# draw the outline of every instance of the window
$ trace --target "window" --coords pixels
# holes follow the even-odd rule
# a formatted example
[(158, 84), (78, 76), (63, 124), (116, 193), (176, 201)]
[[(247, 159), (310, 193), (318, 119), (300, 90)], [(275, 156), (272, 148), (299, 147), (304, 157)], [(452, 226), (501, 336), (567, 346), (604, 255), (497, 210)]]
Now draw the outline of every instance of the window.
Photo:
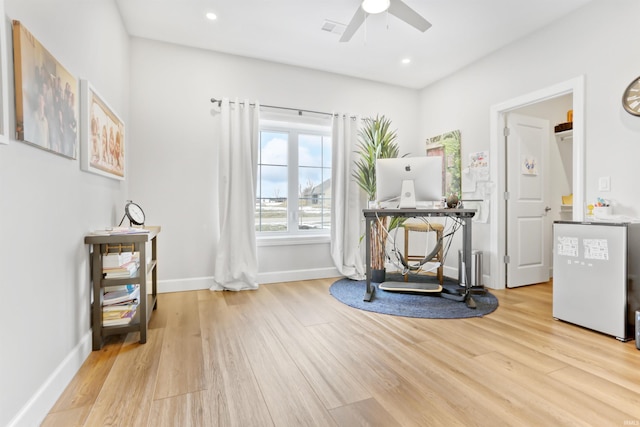
[(296, 235), (327, 234), (330, 229), (331, 210), (331, 144), (330, 127), (324, 126), (268, 120), (261, 121), (257, 184), (255, 223), (256, 231), (263, 235)]

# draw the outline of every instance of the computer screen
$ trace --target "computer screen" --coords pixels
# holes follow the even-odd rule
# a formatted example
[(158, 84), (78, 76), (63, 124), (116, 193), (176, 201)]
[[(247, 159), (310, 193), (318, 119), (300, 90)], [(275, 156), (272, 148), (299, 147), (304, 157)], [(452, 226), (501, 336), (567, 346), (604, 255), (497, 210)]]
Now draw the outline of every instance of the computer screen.
[(442, 157), (436, 156), (422, 156), (420, 157), (412, 157), (381, 159), (376, 160), (376, 189), (378, 206), (389, 208), (405, 208), (428, 207), (432, 206), (434, 202), (441, 202), (443, 194)]

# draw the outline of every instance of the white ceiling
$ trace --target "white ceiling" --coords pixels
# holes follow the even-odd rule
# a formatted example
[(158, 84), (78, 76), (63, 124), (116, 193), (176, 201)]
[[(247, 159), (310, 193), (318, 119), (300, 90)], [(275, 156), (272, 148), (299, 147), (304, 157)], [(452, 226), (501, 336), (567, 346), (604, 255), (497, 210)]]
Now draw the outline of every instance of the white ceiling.
[[(134, 36), (320, 70), (417, 89), (422, 88), (486, 55), (563, 17), (592, 0), (404, 0), (408, 5), (428, 20), (433, 26), (423, 33), (387, 13), (371, 16), (347, 44), (338, 42), (341, 35), (321, 30), (325, 20), (347, 25), (360, 4), (360, 0), (116, 0), (128, 32)], [(206, 20), (204, 13), (214, 11), (219, 18), (215, 21)], [(412, 58), (409, 65), (400, 63), (404, 57)]]

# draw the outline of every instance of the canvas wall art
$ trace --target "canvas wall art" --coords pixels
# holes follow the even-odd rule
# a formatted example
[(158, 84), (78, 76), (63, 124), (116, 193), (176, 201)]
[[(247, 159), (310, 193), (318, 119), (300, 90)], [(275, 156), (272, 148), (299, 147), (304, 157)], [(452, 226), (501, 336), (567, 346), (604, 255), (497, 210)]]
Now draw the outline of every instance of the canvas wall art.
[(76, 78), (63, 67), (19, 21), (13, 21), (13, 38), (16, 116), (16, 139), (75, 160), (77, 156), (78, 136), (78, 86)]
[(87, 80), (81, 80), (81, 95), (82, 115), (81, 138), (81, 168), (86, 171), (121, 180), (125, 179), (125, 126), (122, 120), (93, 87)]
[(427, 156), (441, 156), (443, 160), (443, 195), (447, 197), (453, 194), (461, 198), (461, 156), (460, 149), (461, 135), (459, 130), (455, 130), (427, 139), (426, 144), (426, 152)]

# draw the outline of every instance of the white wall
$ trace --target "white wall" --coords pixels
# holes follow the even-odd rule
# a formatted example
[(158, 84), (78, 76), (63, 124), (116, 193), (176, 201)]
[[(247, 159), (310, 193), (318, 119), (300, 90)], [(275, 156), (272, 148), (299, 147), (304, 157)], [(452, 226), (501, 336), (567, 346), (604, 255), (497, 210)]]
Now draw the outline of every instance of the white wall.
[[(637, 51), (636, 43), (630, 33), (640, 12), (640, 3), (634, 0), (595, 0), (586, 6), (539, 32), (510, 45), (420, 92), (420, 135), (425, 137), (438, 134), (451, 129), (460, 129), (462, 136), (462, 155), (464, 159), (471, 152), (489, 149), (489, 111), (491, 106), (584, 75), (586, 84), (586, 199), (591, 200), (598, 196), (597, 185), (599, 176), (611, 176), (611, 191), (607, 196), (615, 202), (615, 213), (640, 217), (640, 194), (634, 188), (636, 180), (633, 175), (640, 152), (637, 142), (640, 135), (640, 119), (626, 114), (621, 105), (622, 93), (630, 81), (640, 74), (640, 55), (629, 53)], [(491, 274), (497, 270), (487, 262), (492, 236), (488, 235), (490, 224), (474, 224), (474, 248), (485, 251), (485, 272)]]
[[(0, 425), (38, 425), (90, 351), (89, 279), (88, 250), (83, 241), (85, 233), (112, 224), (122, 211), (126, 183), (82, 172), (78, 160), (71, 160), (11, 139), (10, 145), (0, 145), (0, 282), (2, 305), (0, 313)], [(72, 75), (89, 79), (126, 123), (128, 119), (129, 59), (129, 41), (114, 3), (110, 0), (85, 2), (70, 0), (45, 1), (39, 0), (6, 0), (5, 8), (8, 19), (18, 19)], [(10, 119), (12, 134), (14, 129), (13, 74), (10, 70)], [(12, 69), (11, 46), (8, 51)], [(9, 27), (6, 34), (11, 39)]]
[[(216, 182), (215, 160), (213, 156), (218, 133), (214, 125), (217, 107), (210, 103), (210, 99), (223, 97), (256, 100), (263, 104), (328, 112), (336, 111), (364, 115), (385, 114), (397, 130), (402, 153), (409, 152), (417, 139), (417, 109), (418, 95), (416, 91), (317, 71), (135, 38), (132, 40), (131, 113), (135, 119), (131, 127), (132, 144), (131, 197), (142, 205), (148, 217), (148, 223), (161, 225), (164, 229), (159, 237), (159, 288), (164, 291), (206, 288), (212, 285), (215, 234), (213, 228), (212, 189)], [(330, 257), (328, 243), (285, 246), (260, 246), (258, 251), (260, 279), (262, 283), (337, 274)]]

